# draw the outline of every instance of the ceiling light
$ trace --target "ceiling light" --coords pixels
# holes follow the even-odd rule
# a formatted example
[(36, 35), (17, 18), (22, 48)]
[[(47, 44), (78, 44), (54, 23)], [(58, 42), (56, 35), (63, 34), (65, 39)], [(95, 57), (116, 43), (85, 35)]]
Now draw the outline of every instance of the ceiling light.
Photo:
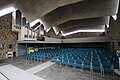
[(39, 20), (41, 24), (43, 24), (44, 28), (45, 32), (48, 28), (47, 26), (46, 28), (45, 22), (44, 24), (43, 22), (40, 18)]
[(59, 32), (56, 32), (57, 35)]
[(109, 25), (105, 25), (107, 26), (108, 29), (109, 27)]
[(77, 33), (82, 32), (105, 32), (105, 29), (92, 29), (90, 30), (80, 30), (74, 31), (67, 33), (64, 34), (61, 30), (62, 35), (65, 36)]
[(9, 8), (4, 9), (0, 11), (0, 17), (10, 13), (15, 11), (17, 10), (13, 7), (9, 7)]
[(30, 27), (34, 26), (36, 23), (41, 22), (39, 21), (41, 20), (38, 19), (34, 20), (34, 21), (30, 23)]
[(22, 14), (22, 19), (24, 17)]
[(47, 29), (46, 30), (47, 33), (51, 28), (51, 27)]
[(58, 33), (55, 27), (53, 27), (54, 32), (57, 34), (59, 33), (59, 31)]
[(112, 15), (113, 19), (116, 20), (117, 20), (117, 15)]

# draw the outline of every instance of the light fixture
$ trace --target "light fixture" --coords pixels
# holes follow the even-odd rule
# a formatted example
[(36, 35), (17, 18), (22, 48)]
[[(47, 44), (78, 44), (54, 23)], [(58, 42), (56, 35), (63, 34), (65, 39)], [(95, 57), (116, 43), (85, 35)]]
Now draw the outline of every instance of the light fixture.
[(15, 11), (17, 10), (13, 7), (9, 7), (9, 8), (4, 9), (0, 11), (0, 17), (10, 13)]
[(78, 30), (67, 33), (64, 34), (62, 30), (61, 32), (64, 37), (65, 36), (77, 33), (82, 32), (105, 32), (105, 29), (95, 29), (85, 30), (81, 29), (83, 30)]
[(53, 27), (53, 29), (56, 34), (56, 36), (59, 32), (58, 33), (55, 27)]
[(109, 25), (105, 25), (107, 26), (108, 29), (109, 27)]
[(22, 14), (22, 19), (24, 17)]
[(48, 28), (48, 26), (42, 21), (43, 20), (39, 18), (40, 23), (41, 23), (44, 27), (45, 32)]
[(34, 21), (30, 23), (30, 27), (34, 26), (36, 23), (41, 22), (39, 21), (41, 20), (38, 19), (34, 20)]
[(117, 15), (112, 15), (113, 18), (116, 22), (117, 18)]
[(51, 28), (51, 27), (45, 30), (47, 33)]

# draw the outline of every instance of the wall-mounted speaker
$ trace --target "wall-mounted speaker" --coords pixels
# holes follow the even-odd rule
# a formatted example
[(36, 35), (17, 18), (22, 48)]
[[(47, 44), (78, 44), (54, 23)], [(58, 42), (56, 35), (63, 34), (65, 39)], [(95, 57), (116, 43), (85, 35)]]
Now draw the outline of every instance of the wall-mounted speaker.
[(8, 46), (10, 50), (12, 48), (12, 44), (10, 44)]

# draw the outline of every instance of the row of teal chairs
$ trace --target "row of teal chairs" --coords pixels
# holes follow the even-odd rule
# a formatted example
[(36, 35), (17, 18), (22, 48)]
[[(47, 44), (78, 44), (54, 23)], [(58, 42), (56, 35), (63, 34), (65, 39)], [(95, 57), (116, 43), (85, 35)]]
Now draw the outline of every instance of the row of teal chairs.
[[(53, 62), (54, 62), (58, 64), (70, 66), (83, 68), (86, 69), (90, 69), (90, 71), (97, 70), (97, 71), (101, 71), (101, 75), (102, 74), (105, 72), (113, 72), (113, 68), (117, 68), (117, 67), (113, 67), (117, 65), (118, 66), (118, 60), (117, 62), (113, 64), (111, 61), (113, 60), (116, 61), (111, 55), (112, 54), (106, 53), (106, 50), (100, 49), (83, 48), (76, 48), (78, 49), (74, 49), (66, 51), (62, 54), (58, 55), (60, 56), (56, 56), (50, 61)], [(109, 56), (111, 57), (108, 57)]]
[(47, 49), (43, 50), (40, 50), (36, 52), (28, 53), (24, 53), (23, 57), (27, 59), (38, 61), (43, 61), (47, 59), (49, 59), (53, 57), (62, 53), (63, 50), (64, 52), (64, 49)]

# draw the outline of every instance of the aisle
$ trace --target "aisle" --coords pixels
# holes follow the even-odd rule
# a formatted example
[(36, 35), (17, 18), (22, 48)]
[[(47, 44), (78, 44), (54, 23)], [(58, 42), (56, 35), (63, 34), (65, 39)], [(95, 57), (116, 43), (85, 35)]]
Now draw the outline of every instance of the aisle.
[(26, 72), (34, 74), (41, 71), (42, 70), (43, 70), (49, 67), (55, 63), (51, 63), (49, 60), (48, 62), (46, 62), (37, 66), (34, 67), (29, 69), (25, 70)]
[[(9, 65), (1, 66), (0, 68), (0, 72), (4, 75), (10, 80), (46, 80), (44, 79), (43, 79), (32, 74), (25, 71), (14, 66), (10, 64)], [(0, 76), (0, 79), (4, 77), (2, 76)]]

